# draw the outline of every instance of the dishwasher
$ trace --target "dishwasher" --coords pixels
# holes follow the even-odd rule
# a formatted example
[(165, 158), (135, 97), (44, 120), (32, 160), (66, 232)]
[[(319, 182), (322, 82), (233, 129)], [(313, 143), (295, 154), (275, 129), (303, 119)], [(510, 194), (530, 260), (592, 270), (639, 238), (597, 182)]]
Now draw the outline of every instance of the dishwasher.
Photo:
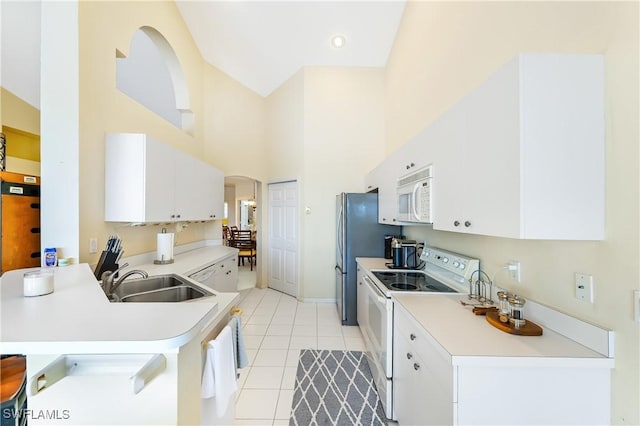
[(215, 290), (221, 290), (216, 288), (215, 289), (217, 271), (219, 267), (216, 263), (211, 265), (207, 266), (200, 270), (188, 276), (192, 279), (197, 282)]

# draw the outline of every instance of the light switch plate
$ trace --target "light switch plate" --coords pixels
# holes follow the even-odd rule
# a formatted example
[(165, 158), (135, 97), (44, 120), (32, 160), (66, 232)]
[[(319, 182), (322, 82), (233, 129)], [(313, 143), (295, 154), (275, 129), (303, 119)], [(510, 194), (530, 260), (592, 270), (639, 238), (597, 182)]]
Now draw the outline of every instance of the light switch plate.
[(90, 238), (89, 243), (89, 252), (90, 254), (94, 254), (97, 253), (98, 249), (98, 245), (97, 238)]
[(575, 273), (575, 294), (577, 299), (591, 303), (594, 303), (594, 295), (593, 280), (593, 276), (581, 273)]

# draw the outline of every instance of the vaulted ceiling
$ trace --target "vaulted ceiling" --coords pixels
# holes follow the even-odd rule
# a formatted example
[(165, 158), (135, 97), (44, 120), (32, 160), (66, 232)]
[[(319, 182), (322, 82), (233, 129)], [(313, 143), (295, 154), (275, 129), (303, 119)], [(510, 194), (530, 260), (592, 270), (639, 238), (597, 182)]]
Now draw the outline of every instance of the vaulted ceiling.
[[(369, 1), (358, 0), (350, 1), (267, 1), (206, 1), (176, 0), (177, 7), (205, 60), (262, 96), (266, 96), (304, 66), (349, 66), (382, 67), (386, 64), (405, 5), (404, 0)], [(40, 2), (1, 1), (1, 85), (39, 109), (40, 102)], [(336, 35), (343, 36), (345, 42), (342, 48), (332, 47), (331, 40)]]

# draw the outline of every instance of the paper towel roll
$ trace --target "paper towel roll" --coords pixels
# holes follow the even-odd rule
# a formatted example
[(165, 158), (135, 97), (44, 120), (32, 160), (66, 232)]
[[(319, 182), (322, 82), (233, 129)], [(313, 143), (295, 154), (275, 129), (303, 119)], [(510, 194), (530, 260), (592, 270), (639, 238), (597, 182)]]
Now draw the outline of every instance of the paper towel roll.
[(157, 255), (156, 260), (160, 262), (165, 262), (170, 263), (173, 259), (174, 233), (157, 233)]

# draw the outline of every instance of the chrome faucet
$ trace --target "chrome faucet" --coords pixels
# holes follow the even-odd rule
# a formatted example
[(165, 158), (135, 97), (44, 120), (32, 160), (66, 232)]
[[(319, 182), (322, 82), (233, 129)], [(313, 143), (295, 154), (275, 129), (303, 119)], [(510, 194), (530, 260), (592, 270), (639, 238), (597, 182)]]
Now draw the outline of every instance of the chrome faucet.
[(115, 277), (116, 273), (128, 266), (127, 262), (114, 271), (105, 271), (102, 275), (102, 286), (103, 290), (109, 299), (113, 298), (113, 294), (116, 290), (123, 282), (127, 278), (132, 275), (138, 274), (144, 278), (148, 278), (147, 272), (140, 270), (132, 270), (125, 273), (119, 280), (115, 281)]

